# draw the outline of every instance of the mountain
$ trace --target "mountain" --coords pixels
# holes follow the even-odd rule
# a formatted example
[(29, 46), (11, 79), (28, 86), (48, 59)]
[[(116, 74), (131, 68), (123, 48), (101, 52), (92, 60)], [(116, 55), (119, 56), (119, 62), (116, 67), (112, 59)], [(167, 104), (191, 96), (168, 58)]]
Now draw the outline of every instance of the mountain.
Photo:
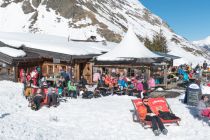
[(140, 40), (143, 42), (144, 38), (152, 39), (154, 34), (161, 31), (166, 38), (169, 51), (170, 54), (176, 55), (182, 57), (184, 61), (188, 63), (192, 62), (201, 63), (208, 55), (190, 42), (181, 36), (176, 34), (169, 26), (168, 24), (159, 17), (152, 13), (137, 0), (0, 0), (0, 31), (9, 32), (28, 32), (40, 34), (46, 34), (64, 36), (72, 39), (83, 40), (88, 38), (91, 36), (96, 36), (98, 40), (105, 40), (112, 42), (120, 42), (124, 34), (127, 30), (128, 26), (133, 26), (135, 32)]
[(210, 55), (210, 36), (208, 36), (208, 37), (202, 40), (196, 41), (191, 42), (196, 46), (199, 47), (204, 51), (208, 52)]

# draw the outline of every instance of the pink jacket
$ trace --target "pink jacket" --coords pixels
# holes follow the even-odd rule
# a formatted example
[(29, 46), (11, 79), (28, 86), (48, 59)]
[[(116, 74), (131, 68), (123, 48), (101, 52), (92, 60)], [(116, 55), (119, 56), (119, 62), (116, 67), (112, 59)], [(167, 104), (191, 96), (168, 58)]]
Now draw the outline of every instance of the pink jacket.
[(151, 77), (148, 81), (148, 85), (150, 89), (151, 88), (155, 87), (155, 80), (152, 78)]
[(93, 77), (93, 81), (95, 82), (99, 82), (98, 81), (100, 78), (100, 74), (98, 73), (94, 73)]
[(138, 81), (137, 86), (136, 87), (137, 91), (143, 91), (144, 89), (143, 90), (143, 86), (142, 82)]

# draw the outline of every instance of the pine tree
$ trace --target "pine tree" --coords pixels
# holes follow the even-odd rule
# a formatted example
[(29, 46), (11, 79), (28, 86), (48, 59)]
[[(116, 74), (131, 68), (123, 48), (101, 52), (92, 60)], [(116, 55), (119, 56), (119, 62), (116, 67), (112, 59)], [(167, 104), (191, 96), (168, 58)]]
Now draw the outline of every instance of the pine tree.
[(157, 33), (153, 36), (152, 47), (154, 50), (154, 51), (166, 53), (168, 52), (167, 46), (166, 42), (167, 44), (167, 41), (165, 37), (163, 35), (162, 31), (158, 32), (160, 33)]
[(168, 51), (167, 46), (166, 42), (167, 44), (167, 41), (165, 37), (163, 35), (161, 30), (158, 34), (157, 32), (153, 37), (153, 40), (151, 41), (147, 38), (145, 38), (144, 43), (145, 46), (152, 51), (167, 53)]
[(146, 37), (144, 40), (144, 45), (150, 50), (152, 50), (152, 42)]

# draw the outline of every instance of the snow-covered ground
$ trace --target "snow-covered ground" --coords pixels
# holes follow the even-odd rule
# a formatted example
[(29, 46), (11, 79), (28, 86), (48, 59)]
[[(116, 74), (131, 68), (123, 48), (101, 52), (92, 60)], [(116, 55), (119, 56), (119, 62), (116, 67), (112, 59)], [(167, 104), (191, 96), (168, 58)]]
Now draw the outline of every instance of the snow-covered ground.
[(112, 96), (95, 99), (85, 100), (84, 99), (70, 100), (66, 103), (62, 102), (57, 108), (48, 108), (44, 107), (37, 111), (33, 111), (27, 107), (27, 102), (22, 95), (23, 85), (7, 81), (0, 81), (0, 140), (142, 140), (185, 140), (208, 140), (210, 136), (210, 127), (193, 117), (193, 111), (189, 109), (189, 107), (185, 105), (180, 101), (180, 97), (172, 99), (167, 99), (174, 113), (182, 119), (179, 126), (168, 126), (167, 128), (169, 132), (167, 136), (161, 135), (158, 137), (154, 136), (151, 129), (145, 129), (138, 123), (132, 122), (132, 114), (133, 106), (131, 102), (132, 97), (124, 96)]

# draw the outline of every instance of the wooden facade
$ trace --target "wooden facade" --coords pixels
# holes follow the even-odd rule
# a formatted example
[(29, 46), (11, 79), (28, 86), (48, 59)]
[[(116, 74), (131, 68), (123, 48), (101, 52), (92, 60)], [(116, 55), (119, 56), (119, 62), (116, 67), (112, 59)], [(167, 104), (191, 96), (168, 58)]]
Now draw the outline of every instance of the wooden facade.
[[(20, 69), (24, 69), (24, 71), (28, 73), (38, 66), (40, 67), (44, 76), (50, 77), (58, 75), (61, 69), (64, 70), (68, 71), (70, 67), (72, 68), (72, 72), (77, 83), (79, 81), (81, 76), (83, 75), (87, 79), (88, 83), (92, 83), (92, 63), (88, 62), (96, 55), (71, 55), (54, 52), (30, 48), (23, 46), (22, 47), (18, 48), (22, 50), (26, 53), (26, 57), (12, 57), (6, 54), (2, 53), (0, 53), (0, 62), (3, 66), (0, 66), (0, 80), (6, 80), (19, 81), (19, 79)], [(11, 46), (6, 46), (9, 47), (14, 48)]]
[(38, 54), (31, 52), (25, 51), (26, 54), (28, 54), (24, 57), (13, 57), (3, 53), (0, 53), (0, 60), (1, 64), (0, 69), (1, 69), (0, 74), (0, 80), (6, 80), (19, 81), (19, 70), (23, 68), (25, 71), (29, 71), (29, 69), (34, 67), (37, 66), (41, 66), (43, 62), (43, 59)]
[(74, 64), (74, 68), (73, 71), (75, 78), (76, 81), (79, 81), (82, 75), (83, 76), (84, 76), (88, 83), (90, 84), (92, 83), (92, 79), (93, 69), (92, 71), (93, 67), (93, 63), (89, 61), (91, 60), (89, 59), (87, 59), (82, 61), (80, 60), (76, 60)]
[(52, 77), (54, 75), (58, 75), (61, 69), (65, 70), (65, 72), (68, 68), (68, 65), (66, 64), (60, 64), (49, 62), (44, 62), (42, 65), (42, 74), (47, 77)]
[(167, 65), (170, 65), (173, 60), (172, 58), (167, 58), (163, 57), (165, 58), (151, 59), (136, 59), (125, 61), (95, 61), (95, 63), (94, 67), (99, 68), (100, 68), (101, 72), (106, 73), (112, 73), (112, 69), (117, 69), (118, 73), (123, 74), (126, 76), (130, 77), (134, 77), (136, 75), (143, 77), (146, 81), (147, 80), (152, 76), (154, 71), (152, 69), (154, 63), (155, 65), (155, 63), (162, 67), (164, 67), (163, 71), (164, 75), (163, 79), (163, 83), (158, 85), (159, 86), (166, 88), (168, 87), (167, 80)]

